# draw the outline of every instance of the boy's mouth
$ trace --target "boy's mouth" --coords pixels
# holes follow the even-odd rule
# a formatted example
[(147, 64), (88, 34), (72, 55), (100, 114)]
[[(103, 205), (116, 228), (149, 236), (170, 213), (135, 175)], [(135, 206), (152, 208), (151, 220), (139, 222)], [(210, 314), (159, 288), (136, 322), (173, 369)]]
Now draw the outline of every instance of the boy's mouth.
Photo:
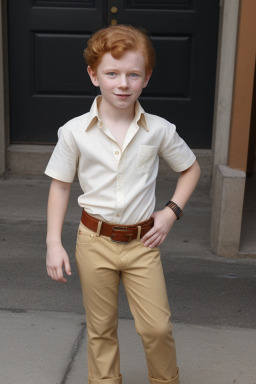
[(132, 95), (128, 94), (115, 94), (115, 96), (122, 98), (126, 98)]

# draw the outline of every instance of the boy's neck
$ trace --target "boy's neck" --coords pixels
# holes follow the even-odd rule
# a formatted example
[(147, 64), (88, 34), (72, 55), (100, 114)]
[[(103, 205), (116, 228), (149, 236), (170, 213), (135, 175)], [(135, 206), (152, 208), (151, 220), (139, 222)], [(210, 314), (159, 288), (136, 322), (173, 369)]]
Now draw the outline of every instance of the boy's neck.
[(134, 118), (135, 114), (135, 105), (133, 105), (129, 108), (116, 108), (106, 103), (103, 98), (99, 108), (99, 115), (101, 119), (104, 126), (109, 129), (118, 144), (121, 149), (123, 148), (123, 144), (128, 130)]
[(117, 122), (118, 121), (126, 121), (131, 123), (134, 118), (135, 114), (135, 104), (132, 105), (128, 108), (116, 108), (111, 105), (104, 100), (104, 98), (102, 98), (102, 100), (99, 106), (99, 114), (102, 121), (104, 122), (104, 120), (113, 121), (113, 123)]

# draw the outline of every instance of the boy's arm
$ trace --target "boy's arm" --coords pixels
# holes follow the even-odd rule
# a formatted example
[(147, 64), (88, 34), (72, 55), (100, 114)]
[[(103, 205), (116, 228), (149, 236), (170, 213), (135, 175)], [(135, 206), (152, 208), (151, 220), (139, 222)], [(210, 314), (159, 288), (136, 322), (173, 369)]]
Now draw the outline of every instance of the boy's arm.
[[(168, 233), (172, 227), (177, 218), (173, 211), (169, 207), (165, 207), (163, 210), (153, 213), (152, 216), (154, 219), (154, 225), (152, 229), (146, 234), (141, 239), (145, 246), (152, 248), (160, 245), (165, 239)], [(182, 172), (178, 180), (176, 188), (173, 196), (170, 200), (174, 201), (182, 210), (186, 204), (191, 196), (198, 182), (200, 175), (200, 169), (199, 165), (196, 160), (191, 167), (186, 170)]]
[(61, 235), (64, 219), (67, 209), (70, 195), (71, 183), (67, 183), (54, 179), (53, 179), (51, 184), (48, 201), (47, 218), (47, 236), (46, 240), (47, 248), (46, 260), (47, 274), (54, 280), (60, 282), (67, 282), (63, 275), (63, 264), (67, 274), (71, 276), (71, 269), (68, 256), (62, 245), (61, 239)]

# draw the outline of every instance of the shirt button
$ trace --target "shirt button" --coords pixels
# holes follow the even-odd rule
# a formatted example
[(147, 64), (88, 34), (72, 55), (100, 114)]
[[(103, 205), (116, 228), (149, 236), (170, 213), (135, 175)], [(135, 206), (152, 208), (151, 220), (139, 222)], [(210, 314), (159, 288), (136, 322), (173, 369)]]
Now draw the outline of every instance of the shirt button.
[(115, 151), (115, 154), (118, 155), (119, 155), (119, 151)]
[(120, 215), (118, 214), (116, 214), (116, 217), (120, 217)]

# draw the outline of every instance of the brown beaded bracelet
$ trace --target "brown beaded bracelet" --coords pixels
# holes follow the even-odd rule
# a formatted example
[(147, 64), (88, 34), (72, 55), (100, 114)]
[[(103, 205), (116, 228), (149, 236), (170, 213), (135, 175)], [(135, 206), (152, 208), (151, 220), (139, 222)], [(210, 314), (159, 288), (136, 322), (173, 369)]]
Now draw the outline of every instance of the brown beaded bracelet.
[(166, 205), (167, 206), (174, 212), (177, 218), (177, 220), (179, 220), (183, 214), (183, 212), (179, 206), (175, 203), (172, 201), (168, 201)]

